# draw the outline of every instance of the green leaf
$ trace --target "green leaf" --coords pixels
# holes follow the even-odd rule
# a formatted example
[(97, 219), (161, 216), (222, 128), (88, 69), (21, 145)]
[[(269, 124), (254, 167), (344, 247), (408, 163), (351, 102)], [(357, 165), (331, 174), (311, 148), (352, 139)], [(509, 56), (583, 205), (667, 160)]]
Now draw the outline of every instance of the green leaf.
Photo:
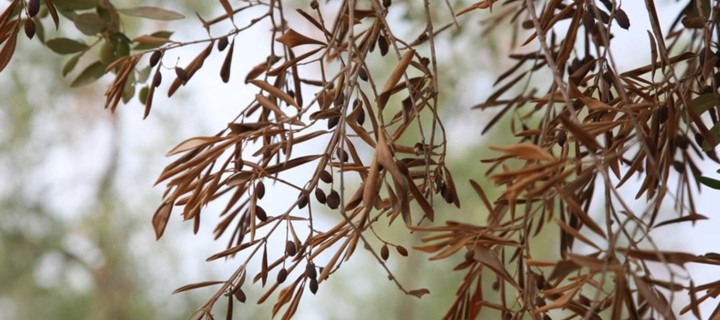
[(63, 77), (70, 73), (75, 67), (80, 58), (84, 53), (83, 51), (82, 53), (75, 55), (68, 60), (63, 67), (62, 72)]
[[(158, 48), (164, 44), (164, 43), (157, 42), (159, 43), (143, 42), (145, 43), (140, 43), (133, 47), (134, 50), (146, 50)], [(160, 31), (150, 34), (150, 36), (157, 38), (169, 39), (172, 36), (173, 32), (171, 31)]]
[(113, 41), (109, 40), (105, 40), (107, 41), (104, 41), (100, 48), (99, 57), (100, 60), (103, 64), (107, 66), (108, 65), (115, 60), (115, 54), (116, 46), (117, 44)]
[(182, 19), (186, 17), (185, 16), (177, 12), (155, 7), (143, 6), (130, 8), (120, 9), (116, 11), (127, 15), (145, 18), (157, 20), (163, 20), (165, 21)]
[(77, 87), (85, 85), (93, 82), (101, 77), (105, 72), (105, 66), (99, 61), (97, 61), (92, 64), (86, 67), (71, 84), (71, 87)]
[(96, 7), (97, 0), (52, 0), (53, 4), (59, 8), (70, 10), (83, 10), (92, 9)]
[(699, 96), (695, 98), (691, 101), (689, 103), (690, 108), (698, 115), (700, 115), (707, 111), (716, 105), (716, 99), (712, 93), (707, 93), (709, 94), (704, 94)]
[(130, 52), (130, 48), (128, 43), (123, 41), (122, 41), (117, 44), (115, 52), (117, 58), (128, 56)]
[(700, 183), (710, 188), (720, 190), (720, 181), (707, 177), (703, 176), (700, 176), (696, 178)]
[(107, 22), (101, 18), (98, 14), (94, 13), (86, 13), (75, 16), (73, 21), (77, 29), (81, 31), (84, 35), (95, 35), (105, 30), (107, 25)]
[(126, 104), (131, 100), (135, 93), (136, 88), (135, 87), (135, 73), (131, 72), (128, 76), (125, 82), (123, 90), (122, 101), (125, 105)]
[(112, 37), (119, 41), (126, 42), (124, 43), (131, 44), (132, 42), (133, 41), (124, 34), (125, 33), (118, 32), (114, 32), (112, 35)]
[(169, 39), (172, 35), (175, 32), (171, 31), (161, 30), (163, 31), (158, 31), (151, 34), (150, 35), (154, 37), (161, 38)]
[(36, 35), (41, 42), (44, 43), (45, 41), (45, 32), (44, 27), (41, 21), (42, 20), (37, 17), (36, 16), (33, 20), (35, 24), (36, 28)]
[(140, 91), (138, 97), (140, 101), (143, 105), (145, 105), (147, 100), (149, 91), (149, 87), (148, 86), (144, 86)]
[(135, 93), (135, 86), (132, 82), (128, 81), (127, 81), (123, 91), (122, 100), (123, 103), (126, 104), (131, 100)]
[(151, 72), (151, 68), (149, 65), (141, 69), (137, 72), (137, 82), (143, 83), (147, 81)]
[(56, 53), (61, 54), (70, 54), (75, 53), (86, 50), (89, 48), (84, 42), (69, 39), (65, 38), (54, 38), (46, 42), (46, 46)]
[(58, 12), (64, 17), (71, 21), (77, 16), (77, 13), (75, 11), (65, 10), (59, 10)]
[(720, 145), (720, 123), (718, 123), (713, 126), (709, 131), (710, 135), (714, 137), (716, 142), (717, 143), (711, 144), (707, 139), (703, 139), (702, 144), (701, 146), (704, 151), (710, 151), (714, 149), (719, 143)]

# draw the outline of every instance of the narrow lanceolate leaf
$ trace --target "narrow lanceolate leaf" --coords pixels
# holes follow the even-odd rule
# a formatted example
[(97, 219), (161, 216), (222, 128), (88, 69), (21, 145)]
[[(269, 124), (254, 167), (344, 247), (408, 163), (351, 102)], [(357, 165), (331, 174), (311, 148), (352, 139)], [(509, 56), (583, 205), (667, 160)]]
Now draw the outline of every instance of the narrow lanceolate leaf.
[(378, 193), (382, 185), (380, 178), (380, 164), (378, 160), (377, 150), (372, 160), (368, 174), (362, 185), (362, 203), (365, 208), (371, 208), (374, 203)]
[(704, 113), (715, 106), (716, 106), (717, 99), (715, 97), (712, 93), (707, 93), (709, 94), (704, 94), (697, 97), (690, 101), (688, 105), (698, 116)]
[(206, 259), (207, 262), (215, 260), (235, 254), (243, 250), (253, 246), (262, 240), (263, 239), (256, 239), (253, 241), (236, 246), (230, 248), (222, 251), (213, 255)]
[(156, 7), (144, 6), (138, 7), (118, 9), (116, 10), (123, 14), (138, 17), (146, 18), (155, 20), (159, 20), (168, 21), (181, 19), (185, 18), (185, 16), (177, 12), (169, 10)]
[(203, 282), (195, 283), (186, 285), (179, 288), (173, 291), (172, 294), (175, 294), (194, 289), (199, 288), (215, 285), (222, 284), (226, 282), (227, 281), (205, 281)]
[(85, 13), (77, 15), (73, 18), (73, 22), (76, 28), (84, 34), (91, 36), (101, 32), (107, 28), (107, 24), (106, 20), (102, 19), (97, 13)]
[(69, 39), (65, 38), (57, 38), (48, 40), (45, 44), (48, 48), (55, 52), (59, 54), (70, 54), (75, 53), (86, 50), (89, 48), (84, 42)]
[(378, 108), (383, 109), (392, 92), (393, 89), (397, 84), (405, 73), (415, 53), (416, 52), (410, 48), (405, 54), (398, 63), (389, 77), (384, 86), (378, 99)]
[(254, 85), (276, 97), (282, 100), (288, 104), (295, 107), (299, 109), (299, 107), (293, 98), (288, 94), (276, 87), (264, 81), (260, 80), (249, 80), (248, 82)]
[(83, 53), (82, 53), (75, 55), (68, 60), (64, 65), (62, 71), (62, 75), (65, 76), (70, 73), (74, 69)]
[(659, 294), (656, 289), (647, 282), (643, 277), (633, 276), (638, 290), (639, 295), (643, 297), (653, 309), (657, 310), (661, 314), (663, 319), (676, 319), (671, 308), (663, 298)]
[(158, 86), (161, 78), (161, 75), (159, 71), (159, 66), (153, 78), (153, 83), (150, 85), (146, 96), (145, 95), (144, 106), (145, 106), (144, 111), (143, 119), (146, 119), (149, 115), (150, 112), (152, 108), (153, 101), (155, 88)]
[(96, 61), (96, 62), (86, 67), (71, 84), (71, 87), (77, 87), (85, 85), (93, 82), (98, 79), (105, 74), (105, 66), (100, 61)]
[(222, 6), (225, 11), (227, 16), (233, 21), (234, 21), (234, 11), (232, 7), (229, 3), (228, 0), (220, 0), (220, 2)]
[(74, 10), (72, 11), (82, 10), (95, 9), (97, 5), (97, 0), (51, 0), (55, 5), (60, 7), (66, 10)]
[(182, 142), (176, 146), (166, 153), (166, 156), (171, 156), (176, 154), (185, 152), (191, 150), (193, 150), (199, 147), (207, 145), (222, 140), (222, 138), (218, 137), (195, 137), (186, 140)]
[(165, 43), (171, 42), (172, 41), (166, 38), (158, 37), (157, 37), (149, 35), (142, 35), (132, 39), (133, 42), (143, 44), (154, 44), (161, 45)]
[(292, 48), (297, 46), (311, 44), (321, 45), (325, 45), (325, 43), (315, 39), (313, 39), (299, 33), (292, 29), (289, 29), (275, 40), (282, 43), (288, 47)]
[(456, 17), (478, 9), (485, 9), (491, 7), (494, 1), (495, 0), (481, 0), (463, 9), (462, 9), (455, 14)]
[[(308, 156), (304, 156), (292, 159), (284, 163), (280, 163), (275, 165), (266, 167), (263, 171), (261, 175), (263, 176), (267, 176), (299, 166), (318, 159), (323, 155), (310, 155)], [(238, 185), (244, 183), (248, 179), (250, 175), (245, 171), (241, 171), (232, 176), (228, 178), (227, 183), (228, 186), (233, 186)]]
[[(181, 85), (185, 85), (192, 77), (202, 66), (205, 60), (210, 54), (214, 46), (214, 41), (211, 41), (206, 48), (195, 57), (185, 68), (181, 68), (177, 67), (175, 69), (178, 76), (172, 83), (168, 91), (168, 97), (171, 97), (177, 90)], [(178, 70), (181, 69), (182, 71)]]
[(56, 9), (52, 1), (50, 0), (44, 0), (44, 2), (48, 10), (55, 25), (57, 30), (59, 26), (59, 17)]
[(152, 224), (156, 234), (156, 239), (161, 238), (163, 234), (169, 219), (172, 209), (172, 203), (163, 203), (157, 210), (154, 215), (152, 219)]
[(491, 149), (504, 152), (511, 155), (521, 159), (530, 160), (544, 160), (551, 161), (556, 159), (552, 155), (545, 150), (533, 144), (521, 143), (505, 146), (490, 146)]
[(262, 258), (261, 271), (262, 276), (261, 278), (263, 287), (264, 286), (265, 286), (267, 279), (267, 278), (269, 271), (268, 265), (267, 250), (267, 246), (263, 246), (263, 254)]
[(229, 51), (228, 51), (221, 69), (220, 74), (222, 81), (226, 83), (229, 81), (231, 72), (231, 68), (233, 56), (235, 40), (233, 40), (231, 45)]
[(653, 228), (657, 228), (663, 226), (690, 221), (694, 224), (697, 221), (702, 220), (706, 220), (709, 218), (705, 216), (700, 214), (692, 214), (685, 216), (681, 217), (667, 220), (660, 222), (654, 225)]
[(473, 256), (476, 260), (481, 262), (487, 266), (506, 281), (518, 289), (518, 286), (513, 277), (508, 273), (503, 264), (499, 259), (495, 252), (483, 245), (476, 245), (473, 252)]
[(14, 53), (16, 46), (17, 36), (19, 29), (19, 23), (16, 23), (11, 35), (3, 47), (0, 51), (0, 71), (2, 71), (8, 64)]
[(143, 35), (136, 37), (133, 41), (138, 43), (132, 48), (138, 50), (147, 50), (157, 48), (161, 46), (166, 43), (173, 42), (170, 38), (174, 32), (170, 31), (163, 30), (161, 31), (154, 32), (148, 35)]
[(489, 200), (487, 196), (480, 185), (475, 181), (474, 180), (470, 180), (470, 184), (481, 199), (483, 203), (488, 211), (488, 213), (492, 213), (494, 211), (492, 205)]
[(710, 188), (720, 190), (720, 181), (718, 180), (703, 176), (699, 176), (697, 179), (700, 183)]

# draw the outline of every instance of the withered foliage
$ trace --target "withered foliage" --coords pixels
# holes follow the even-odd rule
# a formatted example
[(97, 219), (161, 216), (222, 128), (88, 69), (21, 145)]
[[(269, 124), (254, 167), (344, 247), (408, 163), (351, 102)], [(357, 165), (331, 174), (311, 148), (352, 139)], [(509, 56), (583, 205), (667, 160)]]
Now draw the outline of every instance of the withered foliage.
[[(309, 1), (292, 10), (281, 0), (220, 2), (225, 14), (208, 20), (199, 17), (209, 38), (185, 42), (170, 40), (171, 32), (161, 31), (129, 39), (116, 20), (120, 13), (169, 21), (183, 15), (150, 6), (118, 10), (109, 2), (81, 9), (56, 0), (61, 14), (90, 8), (100, 20), (73, 21), (82, 32), (111, 47), (75, 79), (78, 85), (114, 72), (105, 107), (114, 111), (120, 100), (129, 101), (138, 85), (147, 118), (155, 95), (166, 77), (170, 97), (202, 68), (209, 55), (223, 55), (219, 80), (230, 81), (238, 33), (256, 26), (272, 27), (267, 40), (270, 54), (244, 75), (245, 86), (257, 94), (226, 127), (216, 135), (186, 139), (167, 153), (177, 158), (164, 169), (156, 183), (168, 186), (151, 222), (159, 239), (174, 211), (194, 223), (196, 233), (204, 215), (220, 214), (213, 235), (228, 238), (227, 248), (207, 259), (241, 258), (240, 267), (226, 280), (201, 282), (176, 289), (176, 293), (210, 285), (218, 288), (194, 316), (211, 319), (215, 304), (225, 296), (228, 310), (247, 299), (242, 289), (259, 281), (265, 291), (257, 303), (274, 302), (273, 313), (290, 319), (306, 292), (314, 293), (360, 247), (366, 247), (403, 293), (421, 297), (430, 290), (404, 288), (384, 262), (394, 255), (408, 256), (407, 248), (382, 240), (372, 226), (401, 219), (408, 229), (427, 235), (417, 250), (432, 254), (431, 261), (465, 254), (455, 271), (466, 273), (445, 319), (474, 319), (487, 309), (506, 319), (545, 319), (562, 309), (567, 319), (673, 318), (688, 312), (701, 319), (699, 305), (720, 294), (720, 281), (695, 285), (685, 268), (689, 264), (720, 265), (720, 253), (696, 254), (672, 251), (654, 246), (653, 229), (708, 219), (696, 210), (693, 197), (702, 185), (720, 189), (719, 181), (703, 176), (695, 161), (706, 158), (718, 161), (714, 149), (720, 141), (719, 109), (720, 57), (717, 47), (720, 13), (717, 1), (689, 1), (668, 31), (661, 21), (653, 0), (644, 1), (652, 30), (632, 30), (632, 19), (615, 0), (486, 0), (461, 4), (446, 2), (452, 21), (434, 21), (433, 4), (424, 0), (425, 26), (411, 39), (401, 39), (387, 14), (399, 7), (388, 0)], [(485, 207), (465, 209), (488, 213), (486, 222), (434, 224), (436, 200), (460, 206), (456, 184), (445, 163), (447, 143), (438, 112), (437, 40), (463, 20), (483, 17), (486, 33), (510, 29), (512, 52), (507, 57), (516, 64), (498, 78), (491, 96), (474, 108), (495, 111), (486, 132), (508, 117), (516, 143), (491, 147), (496, 157), (482, 159), (490, 168), (486, 174), (501, 192), (498, 198), (490, 199), (476, 179), (457, 183), (475, 190)], [(0, 71), (11, 61), (21, 24), (28, 38), (34, 36), (40, 9), (47, 11), (57, 27), (58, 13), (50, 1), (12, 0), (0, 18)], [(618, 70), (613, 56), (629, 54), (612, 46), (613, 32), (641, 32), (650, 45), (649, 63), (627, 71)], [(51, 50), (63, 54), (77, 53), (63, 69), (66, 75), (91, 46), (71, 39), (43, 40)], [(536, 255), (534, 239), (546, 227), (557, 233), (557, 260)], [(163, 58), (165, 51), (189, 45), (201, 45), (195, 57), (171, 67)], [(262, 208), (268, 200), (280, 203), (271, 186), (285, 186), (298, 194), (285, 202), (285, 210), (273, 211)], [(336, 225), (322, 231), (312, 224), (319, 209), (338, 217)], [(372, 56), (393, 60), (391, 70), (384, 71), (368, 62)], [(628, 194), (647, 200), (644, 210), (634, 210), (627, 202)], [(680, 308), (672, 303), (678, 295), (689, 295), (689, 305)], [(323, 143), (323, 149), (307, 153), (308, 142)], [(223, 203), (219, 213), (204, 209), (211, 202)], [(592, 201), (601, 202), (603, 213), (590, 213)], [(373, 249), (369, 236), (380, 238), (383, 246)], [(260, 272), (250, 276), (249, 265), (259, 266)], [(658, 277), (654, 271), (665, 266), (667, 275)], [(267, 247), (284, 247), (279, 255)], [(304, 176), (300, 184), (287, 177)], [(138, 67), (147, 55), (150, 64)], [(302, 21), (302, 28), (287, 21)], [(720, 318), (719, 308), (710, 317)]]

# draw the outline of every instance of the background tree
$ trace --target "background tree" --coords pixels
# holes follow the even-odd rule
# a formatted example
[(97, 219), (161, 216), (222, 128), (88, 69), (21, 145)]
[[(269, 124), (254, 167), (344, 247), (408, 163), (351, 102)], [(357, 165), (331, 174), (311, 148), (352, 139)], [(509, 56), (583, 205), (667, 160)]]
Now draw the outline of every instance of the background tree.
[[(431, 253), (434, 261), (460, 256), (456, 269), (464, 275), (445, 318), (476, 318), (483, 311), (507, 317), (548, 317), (561, 311), (584, 318), (665, 317), (689, 312), (701, 319), (699, 306), (717, 295), (718, 281), (695, 284), (685, 266), (689, 264), (718, 265), (718, 255), (677, 252), (656, 246), (653, 229), (708, 219), (695, 209), (694, 196), (701, 184), (720, 189), (720, 181), (703, 176), (696, 159), (718, 159), (713, 151), (718, 142), (716, 69), (717, 2), (690, 0), (668, 29), (662, 25), (653, 1), (646, 1), (644, 13), (650, 15), (649, 63), (627, 71), (617, 68), (612, 40), (617, 28), (630, 29), (632, 19), (615, 1), (484, 1), (469, 3), (425, 2), (417, 12), (405, 4), (385, 0), (294, 3), (251, 1), (219, 2), (225, 13), (213, 18), (198, 17), (208, 35), (204, 39), (179, 41), (168, 31), (134, 32), (124, 24), (128, 16), (165, 20), (181, 19), (183, 14), (154, 7), (117, 7), (109, 1), (11, 1), (0, 20), (0, 71), (11, 60), (19, 38), (38, 36), (49, 49), (61, 54), (75, 54), (62, 67), (65, 74), (80, 68), (71, 85), (80, 86), (111, 72), (115, 77), (107, 90), (105, 107), (113, 111), (136, 94), (144, 104), (146, 118), (163, 83), (171, 96), (195, 77), (210, 55), (225, 55), (219, 73), (221, 81), (230, 82), (237, 51), (249, 50), (243, 35), (253, 29), (269, 29), (263, 54), (267, 58), (246, 64), (253, 67), (239, 78), (258, 94), (217, 135), (188, 138), (167, 153), (178, 158), (164, 169), (157, 182), (168, 186), (152, 221), (157, 236), (161, 238), (173, 210), (180, 210), (183, 220), (192, 220), (196, 234), (209, 209), (220, 213), (213, 235), (228, 241), (227, 248), (207, 259), (233, 258), (241, 264), (226, 280), (195, 283), (176, 291), (217, 286), (195, 317), (210, 318), (222, 297), (231, 311), (234, 299), (244, 303), (251, 282), (265, 287), (260, 304), (274, 294), (273, 315), (293, 316), (305, 291), (315, 293), (360, 247), (368, 250), (401, 292), (420, 298), (430, 290), (403, 285), (386, 261), (408, 255), (407, 246), (389, 239), (380, 225), (400, 225), (423, 236), (419, 251)], [(482, 160), (490, 166), (484, 176), (456, 183), (446, 161), (449, 142), (442, 120), (451, 109), (441, 109), (443, 87), (438, 56), (462, 21), (493, 8), (485, 28), (475, 34), (493, 32), (499, 25), (512, 27), (509, 58), (516, 63), (498, 78), (495, 91), (476, 109), (499, 109), (483, 131), (489, 130), (507, 115), (514, 141), (493, 147), (497, 156)], [(440, 201), (459, 207), (465, 189), (475, 191), (488, 213), (487, 221), (442, 222), (436, 209)], [(62, 16), (88, 38), (88, 42), (64, 38), (44, 39), (43, 17), (57, 27)], [(395, 11), (423, 21), (421, 28), (406, 32), (390, 17)], [(551, 234), (561, 245), (550, 255), (536, 239)], [(627, 191), (647, 201), (640, 210), (628, 205)], [(199, 46), (191, 57), (170, 58), (169, 52)], [(499, 194), (486, 193), (478, 181), (488, 176)], [(673, 302), (677, 295), (688, 295), (690, 304), (676, 309)], [(593, 217), (590, 207), (601, 200), (604, 212)], [(265, 199), (283, 192), (293, 192), (292, 199)], [(640, 178), (641, 184), (626, 183), (633, 177)], [(534, 76), (553, 81), (530, 82)], [(320, 207), (331, 213), (320, 219)]]

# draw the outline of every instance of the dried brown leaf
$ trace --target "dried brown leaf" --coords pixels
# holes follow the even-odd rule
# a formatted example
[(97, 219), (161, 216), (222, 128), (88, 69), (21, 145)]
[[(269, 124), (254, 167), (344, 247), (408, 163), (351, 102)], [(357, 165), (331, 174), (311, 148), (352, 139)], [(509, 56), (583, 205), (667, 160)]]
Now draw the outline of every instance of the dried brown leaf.
[(153, 217), (152, 222), (156, 235), (156, 239), (160, 239), (162, 236), (169, 220), (170, 215), (172, 210), (172, 203), (163, 203), (156, 211)]
[(205, 282), (200, 282), (186, 285), (179, 288), (173, 291), (172, 294), (175, 294), (194, 289), (199, 288), (226, 283), (226, 281), (203, 281)]
[(180, 143), (176, 146), (166, 153), (166, 156), (170, 156), (196, 149), (222, 140), (222, 137), (213, 136), (215, 137), (196, 137), (188, 139)]
[(229, 51), (228, 51), (225, 59), (220, 71), (220, 75), (223, 82), (227, 83), (228, 82), (230, 78), (232, 62), (234, 49), (235, 40), (233, 39), (232, 43), (231, 43)]
[(539, 160), (552, 161), (556, 159), (549, 153), (536, 145), (524, 143), (520, 143), (506, 146), (490, 146), (491, 149), (504, 152), (520, 159), (529, 160), (534, 160), (541, 161)]
[(312, 44), (321, 45), (325, 45), (325, 43), (321, 41), (313, 39), (301, 34), (290, 28), (284, 33), (275, 40), (280, 42), (287, 46), (287, 47), (291, 48), (302, 45)]

